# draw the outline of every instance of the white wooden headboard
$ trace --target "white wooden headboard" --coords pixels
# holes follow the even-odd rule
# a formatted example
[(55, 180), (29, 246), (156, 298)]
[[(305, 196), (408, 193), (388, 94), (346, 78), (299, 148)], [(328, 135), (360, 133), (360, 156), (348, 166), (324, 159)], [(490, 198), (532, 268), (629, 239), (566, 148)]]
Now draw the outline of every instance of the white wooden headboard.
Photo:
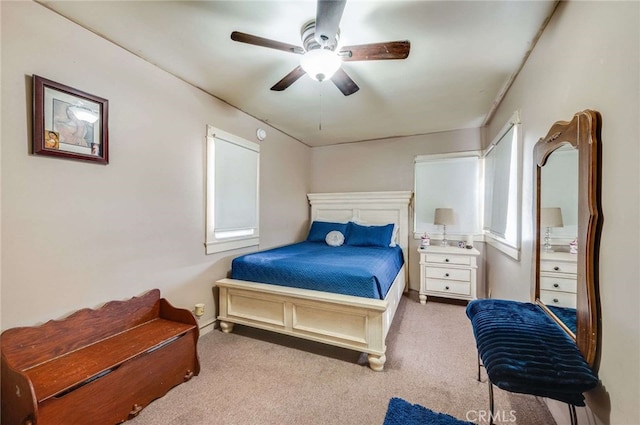
[(412, 196), (412, 191), (385, 191), (383, 192), (354, 192), (332, 193), (311, 193), (307, 195), (311, 206), (310, 220), (340, 222), (357, 221), (363, 224), (378, 225), (393, 223), (398, 226), (398, 244), (402, 248), (406, 267), (405, 272), (409, 271), (409, 209)]

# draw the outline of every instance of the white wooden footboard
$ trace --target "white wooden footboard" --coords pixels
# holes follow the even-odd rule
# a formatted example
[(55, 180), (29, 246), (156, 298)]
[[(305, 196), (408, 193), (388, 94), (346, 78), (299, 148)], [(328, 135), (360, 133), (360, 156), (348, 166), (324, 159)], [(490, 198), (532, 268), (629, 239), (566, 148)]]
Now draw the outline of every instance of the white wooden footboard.
[(403, 266), (384, 300), (378, 300), (352, 296), (230, 279), (219, 280), (216, 284), (219, 288), (219, 318), (221, 327), (224, 332), (231, 332), (235, 323), (246, 325), (367, 353), (370, 367), (376, 371), (382, 371), (386, 360), (385, 354), (386, 348), (385, 340), (405, 287), (405, 271)]

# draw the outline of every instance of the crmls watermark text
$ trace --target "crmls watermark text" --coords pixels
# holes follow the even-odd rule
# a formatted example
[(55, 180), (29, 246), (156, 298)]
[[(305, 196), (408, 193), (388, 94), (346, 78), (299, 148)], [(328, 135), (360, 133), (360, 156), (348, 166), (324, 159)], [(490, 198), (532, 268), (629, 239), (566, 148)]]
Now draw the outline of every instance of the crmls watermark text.
[(493, 423), (515, 423), (517, 419), (515, 410), (505, 411), (507, 410), (499, 410), (493, 413), (489, 411), (485, 410), (471, 410), (466, 412), (466, 420), (471, 422), (480, 424), (489, 423), (493, 420)]

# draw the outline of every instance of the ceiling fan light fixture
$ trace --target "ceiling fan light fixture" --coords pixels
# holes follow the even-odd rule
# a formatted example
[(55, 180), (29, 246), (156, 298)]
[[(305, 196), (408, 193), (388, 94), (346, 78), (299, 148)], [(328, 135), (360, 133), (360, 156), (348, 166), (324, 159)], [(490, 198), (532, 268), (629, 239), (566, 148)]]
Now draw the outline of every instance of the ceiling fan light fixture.
[(331, 78), (340, 67), (342, 61), (336, 52), (326, 49), (316, 49), (308, 51), (304, 54), (300, 62), (300, 65), (307, 74), (317, 81), (323, 81)]

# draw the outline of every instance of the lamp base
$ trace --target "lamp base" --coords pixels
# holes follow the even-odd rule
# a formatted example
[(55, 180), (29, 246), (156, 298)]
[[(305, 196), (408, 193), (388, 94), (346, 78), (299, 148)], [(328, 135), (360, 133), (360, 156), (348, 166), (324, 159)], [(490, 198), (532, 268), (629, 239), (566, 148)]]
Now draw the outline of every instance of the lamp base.
[(543, 248), (544, 246), (544, 252), (548, 253), (553, 252), (554, 252), (552, 248), (550, 234), (551, 236), (551, 231), (550, 227), (546, 227), (545, 235), (544, 239), (544, 243)]
[(447, 238), (447, 226), (445, 225), (443, 225), (443, 238), (441, 244), (441, 246), (445, 247), (449, 246), (449, 244)]

